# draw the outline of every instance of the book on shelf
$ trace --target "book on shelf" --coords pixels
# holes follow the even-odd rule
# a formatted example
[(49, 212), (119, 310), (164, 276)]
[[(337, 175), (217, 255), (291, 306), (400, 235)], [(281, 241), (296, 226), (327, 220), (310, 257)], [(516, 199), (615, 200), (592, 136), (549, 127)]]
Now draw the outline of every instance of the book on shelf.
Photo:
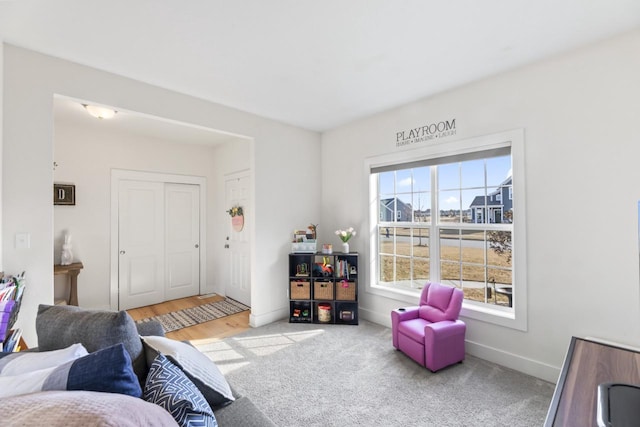
[(17, 318), (21, 303), (21, 299), (25, 288), (24, 272), (15, 276), (3, 276), (0, 280), (0, 348), (10, 348), (15, 349), (18, 345), (20, 339), (21, 331), (17, 330), (12, 333), (11, 330)]
[(22, 335), (22, 332), (20, 328), (10, 331), (8, 335), (3, 344), (2, 349), (3, 352), (13, 352), (20, 351), (20, 339)]

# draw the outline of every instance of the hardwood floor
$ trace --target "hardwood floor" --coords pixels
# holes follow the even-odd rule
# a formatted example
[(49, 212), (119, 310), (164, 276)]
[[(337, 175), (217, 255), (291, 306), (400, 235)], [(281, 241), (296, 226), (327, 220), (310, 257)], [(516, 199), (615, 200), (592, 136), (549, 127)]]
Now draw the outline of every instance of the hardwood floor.
[[(238, 334), (250, 328), (249, 323), (249, 310), (236, 314), (217, 319), (190, 327), (167, 333), (166, 336), (173, 339), (182, 341), (186, 340), (191, 341), (214, 341)], [(204, 304), (219, 301), (225, 298), (217, 294), (211, 296), (196, 296), (175, 300), (169, 301), (159, 304), (127, 310), (134, 320), (138, 320)]]

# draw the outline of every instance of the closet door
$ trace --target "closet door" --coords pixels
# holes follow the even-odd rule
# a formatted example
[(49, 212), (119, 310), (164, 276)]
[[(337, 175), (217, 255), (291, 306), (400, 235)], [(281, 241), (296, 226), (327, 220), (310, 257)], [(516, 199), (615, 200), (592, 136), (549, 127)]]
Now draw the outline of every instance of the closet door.
[(166, 225), (165, 229), (166, 279), (165, 298), (169, 300), (191, 296), (199, 294), (200, 286), (200, 244), (199, 240), (200, 230), (200, 189), (198, 185), (180, 184), (165, 184), (165, 213)]
[(165, 220), (164, 183), (144, 181), (121, 180), (119, 184), (118, 231), (118, 261), (119, 309), (124, 310), (159, 303), (165, 300)]

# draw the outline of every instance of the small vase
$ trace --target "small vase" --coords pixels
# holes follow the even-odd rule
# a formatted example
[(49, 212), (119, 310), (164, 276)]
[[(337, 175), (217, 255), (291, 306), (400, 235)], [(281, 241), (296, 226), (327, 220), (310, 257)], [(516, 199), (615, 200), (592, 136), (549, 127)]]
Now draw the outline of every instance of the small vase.
[(71, 236), (69, 235), (65, 235), (65, 241), (63, 245), (62, 244), (61, 259), (61, 265), (69, 265), (73, 263), (73, 257), (71, 243)]
[(349, 253), (349, 243), (347, 242), (343, 242), (342, 245), (343, 251), (342, 249), (343, 253)]

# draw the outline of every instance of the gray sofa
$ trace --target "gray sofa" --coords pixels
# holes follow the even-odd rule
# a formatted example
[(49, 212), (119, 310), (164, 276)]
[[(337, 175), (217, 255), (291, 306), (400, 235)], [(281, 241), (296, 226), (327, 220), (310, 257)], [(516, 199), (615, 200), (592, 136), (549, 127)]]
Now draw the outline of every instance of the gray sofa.
[[(146, 350), (140, 336), (164, 336), (164, 330), (158, 322), (135, 323), (125, 311), (116, 312), (87, 310), (71, 306), (60, 306), (40, 305), (36, 321), (36, 329), (38, 337), (38, 351), (55, 350), (64, 348), (75, 343), (82, 343), (89, 353), (117, 344), (122, 343), (129, 354), (133, 365), (133, 370), (143, 385), (149, 368), (147, 361)], [(219, 427), (232, 426), (261, 427), (276, 426), (273, 422), (254, 405), (252, 401), (230, 385), (235, 399), (232, 403), (212, 408)]]

